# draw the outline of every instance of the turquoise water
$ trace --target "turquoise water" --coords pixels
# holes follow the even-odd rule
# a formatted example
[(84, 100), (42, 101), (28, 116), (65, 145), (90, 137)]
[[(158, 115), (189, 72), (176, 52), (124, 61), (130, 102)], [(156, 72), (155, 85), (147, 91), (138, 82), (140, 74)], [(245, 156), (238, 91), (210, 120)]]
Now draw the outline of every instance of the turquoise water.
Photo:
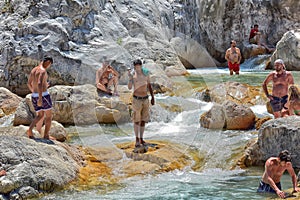
[[(150, 139), (167, 140), (184, 144), (195, 150), (205, 158), (205, 164), (197, 171), (193, 171), (189, 166), (182, 170), (177, 170), (163, 174), (155, 175), (138, 176), (126, 179), (121, 182), (117, 188), (112, 188), (100, 185), (94, 189), (87, 191), (77, 191), (72, 190), (60, 192), (45, 196), (40, 199), (100, 199), (147, 199), (151, 200), (170, 199), (210, 199), (221, 200), (241, 199), (245, 200), (273, 198), (275, 195), (261, 195), (256, 193), (256, 189), (261, 176), (263, 172), (263, 167), (257, 167), (244, 170), (238, 169), (230, 171), (230, 167), (235, 163), (231, 159), (232, 156), (242, 151), (246, 143), (251, 139), (256, 137), (253, 130), (247, 131), (215, 131), (202, 128), (199, 124), (199, 116), (204, 112), (210, 109), (213, 104), (200, 101), (194, 97), (195, 88), (199, 88), (230, 80), (240, 82), (245, 82), (251, 85), (257, 86), (261, 84), (268, 72), (247, 68), (242, 71), (240, 76), (228, 76), (228, 69), (208, 69), (194, 70), (190, 71), (191, 76), (186, 78), (178, 77), (175, 80), (186, 83), (186, 87), (191, 89), (190, 94), (186, 94), (182, 96), (172, 97), (160, 95), (156, 96), (157, 105), (152, 108), (152, 121), (146, 126), (145, 135), (145, 140)], [(134, 137), (132, 131), (132, 124), (105, 125), (97, 125), (86, 127), (69, 127), (70, 132), (77, 132), (77, 136), (73, 138), (71, 142), (75, 144), (81, 144), (85, 146), (112, 146), (116, 143), (127, 141), (134, 141)], [(173, 113), (162, 108), (158, 104), (177, 105), (181, 107), (181, 112), (177, 113)], [(258, 116), (269, 116), (264, 105), (253, 106), (252, 109)], [(292, 187), (291, 181), (289, 175), (285, 174), (282, 179), (283, 189), (287, 189)], [(299, 85), (300, 72), (293, 72), (295, 78), (295, 82)]]

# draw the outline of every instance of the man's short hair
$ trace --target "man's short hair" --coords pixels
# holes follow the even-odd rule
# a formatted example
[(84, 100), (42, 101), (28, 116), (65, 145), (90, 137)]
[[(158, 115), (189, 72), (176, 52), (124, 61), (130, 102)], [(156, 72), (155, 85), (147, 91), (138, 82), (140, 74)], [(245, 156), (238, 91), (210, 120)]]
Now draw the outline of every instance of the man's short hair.
[(237, 42), (235, 40), (231, 40), (230, 43), (230, 44), (235, 43)]
[(280, 160), (280, 161), (291, 162), (292, 158), (291, 160), (291, 155), (288, 150), (284, 150), (280, 152), (278, 156)]
[(50, 61), (52, 65), (53, 63), (53, 58), (49, 56), (46, 55), (45, 57), (44, 55), (43, 62)]
[(254, 27), (258, 27), (258, 24), (254, 24)]
[(142, 65), (142, 61), (139, 59), (137, 59), (133, 61), (133, 65), (135, 66), (136, 65)]

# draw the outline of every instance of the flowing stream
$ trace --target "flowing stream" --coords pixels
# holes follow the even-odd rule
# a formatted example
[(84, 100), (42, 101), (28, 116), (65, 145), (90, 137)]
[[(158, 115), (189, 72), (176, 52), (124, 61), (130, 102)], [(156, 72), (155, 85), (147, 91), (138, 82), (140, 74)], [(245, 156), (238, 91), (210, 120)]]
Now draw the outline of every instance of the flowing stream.
[[(275, 197), (271, 195), (261, 195), (256, 193), (256, 189), (261, 176), (263, 172), (263, 167), (254, 167), (244, 170), (239, 169), (231, 170), (230, 168), (234, 163), (232, 159), (234, 155), (242, 152), (245, 145), (250, 139), (257, 137), (255, 130), (243, 131), (232, 131), (210, 130), (200, 127), (199, 122), (199, 116), (204, 112), (210, 109), (212, 104), (198, 100), (194, 91), (202, 87), (208, 86), (212, 86), (223, 81), (233, 81), (244, 82), (252, 85), (259, 86), (269, 71), (262, 71), (260, 64), (253, 68), (253, 64), (246, 63), (241, 68), (241, 74), (238, 76), (229, 76), (228, 69), (206, 69), (190, 70), (191, 76), (187, 78), (178, 77), (174, 80), (179, 82), (186, 81), (186, 88), (181, 90), (181, 94), (173, 97), (160, 95), (156, 95), (156, 100), (157, 104), (152, 109), (152, 121), (146, 125), (145, 135), (145, 139), (167, 140), (186, 145), (195, 150), (204, 158), (204, 165), (195, 171), (188, 167), (183, 170), (177, 170), (157, 175), (136, 176), (123, 180), (118, 188), (111, 188), (103, 186), (87, 191), (64, 191), (48, 195), (41, 198), (42, 199), (116, 199), (147, 199), (151, 200), (160, 199), (248, 199), (266, 199), (266, 197)], [(134, 137), (132, 123), (126, 124), (114, 125), (97, 125), (86, 127), (75, 127), (79, 135), (73, 138), (71, 142), (75, 144), (80, 144), (88, 146), (109, 146), (119, 142), (130, 141), (134, 141)], [(264, 105), (257, 105), (250, 108), (259, 116), (265, 116), (269, 115)], [(293, 187), (289, 176), (285, 174), (282, 179), (283, 190)], [(161, 106), (162, 104), (171, 106), (176, 106), (182, 109), (178, 112), (171, 112)], [(295, 82), (299, 85), (300, 72), (293, 72), (295, 78)]]

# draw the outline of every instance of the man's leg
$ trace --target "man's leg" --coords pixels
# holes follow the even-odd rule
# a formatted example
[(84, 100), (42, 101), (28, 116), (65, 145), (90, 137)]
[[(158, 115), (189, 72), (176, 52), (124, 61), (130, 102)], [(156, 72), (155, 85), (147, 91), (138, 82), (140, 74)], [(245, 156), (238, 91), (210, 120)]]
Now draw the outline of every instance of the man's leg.
[(45, 139), (49, 139), (49, 133), (51, 125), (52, 117), (52, 109), (48, 109), (50, 110), (46, 110), (45, 113), (45, 126), (44, 137)]
[(134, 122), (134, 130), (136, 138), (136, 142), (135, 146), (139, 146), (141, 143), (140, 144), (139, 134), (140, 126), (140, 122)]
[(230, 71), (230, 75), (233, 75), (233, 70), (231, 69)]
[(41, 118), (41, 120), (37, 122), (36, 126), (36, 130), (40, 133), (41, 136), (42, 134), (42, 129), (41, 131), (44, 122), (44, 118), (45, 117)]
[(98, 89), (102, 91), (111, 95), (112, 94), (110, 90), (106, 89), (109, 88), (104, 85), (105, 84), (98, 83), (97, 86)]
[(37, 115), (31, 123), (27, 132), (29, 138), (33, 138), (33, 134), (32, 131), (35, 125), (42, 119), (44, 115), (44, 111), (40, 111), (36, 113), (38, 114)]
[(117, 87), (118, 85), (118, 77), (115, 76), (111, 78), (108, 83), (108, 87), (109, 89), (112, 85), (114, 88), (114, 94), (117, 95), (118, 95)]
[(141, 121), (140, 126), (140, 144), (144, 144), (145, 142), (143, 139), (144, 132), (145, 128), (145, 121)]
[(279, 111), (277, 112), (273, 112), (275, 118), (280, 118), (281, 116), (281, 112)]

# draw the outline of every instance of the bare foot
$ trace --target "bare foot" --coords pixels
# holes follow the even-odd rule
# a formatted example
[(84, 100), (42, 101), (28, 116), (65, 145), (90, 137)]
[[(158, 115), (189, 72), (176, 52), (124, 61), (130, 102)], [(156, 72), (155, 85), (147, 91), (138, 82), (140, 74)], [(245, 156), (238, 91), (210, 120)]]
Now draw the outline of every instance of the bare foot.
[(56, 140), (56, 138), (48, 135), (49, 136), (44, 136), (44, 139), (51, 140)]
[(0, 172), (0, 176), (2, 176), (6, 175), (6, 171), (5, 170), (1, 170)]
[(35, 138), (33, 135), (32, 131), (28, 130), (27, 131), (28, 138), (33, 139)]

